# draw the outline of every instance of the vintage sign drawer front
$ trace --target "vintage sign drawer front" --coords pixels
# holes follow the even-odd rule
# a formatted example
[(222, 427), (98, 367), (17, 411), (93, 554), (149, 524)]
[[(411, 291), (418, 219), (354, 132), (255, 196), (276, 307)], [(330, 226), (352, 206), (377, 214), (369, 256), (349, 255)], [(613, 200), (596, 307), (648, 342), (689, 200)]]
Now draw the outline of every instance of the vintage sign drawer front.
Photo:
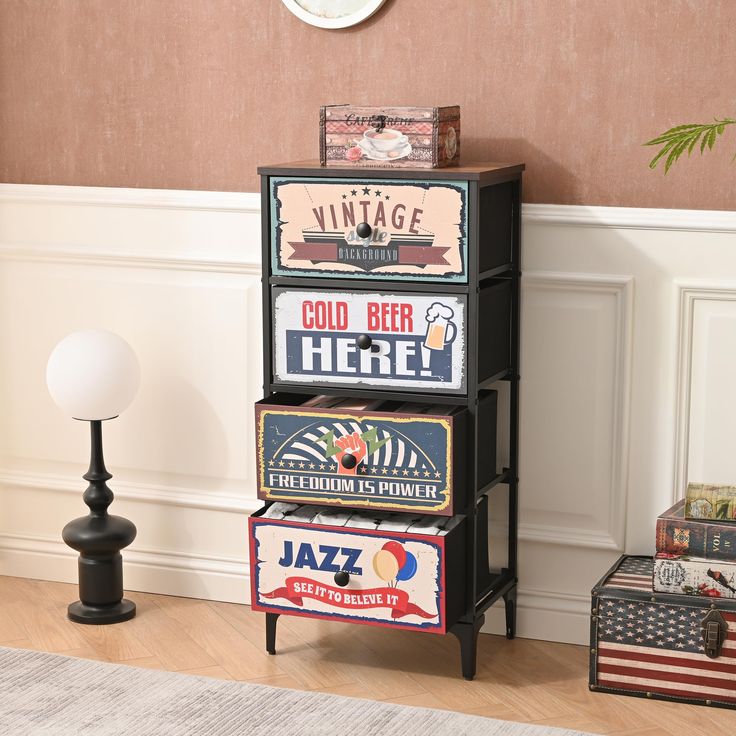
[(281, 275), (431, 281), (467, 282), (468, 186), (465, 182), (437, 181), (271, 177), (271, 228), (272, 274)]
[(273, 288), (274, 318), (274, 383), (308, 383), (312, 385), (383, 387), (416, 391), (438, 391), (446, 393), (463, 393), (465, 389), (465, 323), (466, 299), (465, 295), (391, 294), (364, 292), (312, 291), (297, 289)]
[[(432, 631), (443, 634), (448, 624), (446, 613), (446, 548), (449, 543), (453, 555), (462, 553), (457, 546), (461, 526), (442, 536), (413, 535), (249, 517), (251, 568), (252, 606), (255, 610), (296, 613), (308, 616)], [(451, 609), (462, 604), (460, 589), (449, 592), (453, 599)]]
[(464, 437), (467, 412), (463, 410), (451, 416), (437, 416), (280, 406), (256, 404), (258, 497), (266, 500), (417, 512), (451, 516), (456, 503), (453, 468), (458, 465), (462, 481), (465, 446)]

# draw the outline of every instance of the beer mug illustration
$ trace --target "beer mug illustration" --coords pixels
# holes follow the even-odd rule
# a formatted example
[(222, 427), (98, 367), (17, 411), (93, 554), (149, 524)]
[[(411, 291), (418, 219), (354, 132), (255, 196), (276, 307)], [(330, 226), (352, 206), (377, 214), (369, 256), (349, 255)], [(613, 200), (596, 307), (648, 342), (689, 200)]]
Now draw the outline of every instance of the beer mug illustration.
[(446, 346), (454, 341), (457, 334), (457, 329), (455, 324), (451, 320), (454, 315), (453, 309), (441, 303), (435, 302), (428, 309), (426, 315), (426, 320), (428, 324), (424, 344), (425, 347), (431, 350), (443, 350)]

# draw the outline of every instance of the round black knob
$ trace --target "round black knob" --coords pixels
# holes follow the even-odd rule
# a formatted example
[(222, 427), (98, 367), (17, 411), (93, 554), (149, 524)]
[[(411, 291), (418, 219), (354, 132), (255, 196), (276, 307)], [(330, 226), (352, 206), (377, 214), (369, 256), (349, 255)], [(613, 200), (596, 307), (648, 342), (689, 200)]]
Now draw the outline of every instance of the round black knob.
[(372, 340), (370, 336), (362, 334), (356, 340), (357, 344), (360, 349), (365, 350), (371, 348), (372, 344)]
[(334, 576), (334, 580), (337, 585), (341, 587), (344, 587), (348, 585), (350, 578), (349, 574), (345, 571), (338, 571)]
[(356, 229), (356, 233), (359, 237), (364, 238), (369, 238), (372, 233), (372, 228), (367, 222), (362, 222), (357, 225)]
[(342, 457), (340, 461), (342, 466), (347, 469), (353, 469), (357, 464), (357, 460), (354, 455), (349, 453), (345, 453)]

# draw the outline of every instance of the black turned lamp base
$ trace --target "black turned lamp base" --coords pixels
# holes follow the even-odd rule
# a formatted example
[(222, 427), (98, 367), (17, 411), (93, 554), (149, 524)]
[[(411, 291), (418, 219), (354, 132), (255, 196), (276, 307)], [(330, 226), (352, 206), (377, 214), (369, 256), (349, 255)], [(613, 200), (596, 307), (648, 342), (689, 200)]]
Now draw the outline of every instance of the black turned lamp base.
[(90, 483), (82, 498), (91, 511), (88, 515), (69, 522), (62, 531), (62, 537), (67, 545), (78, 551), (79, 599), (68, 607), (68, 617), (71, 621), (82, 624), (114, 624), (132, 619), (136, 612), (135, 603), (124, 598), (122, 557), (119, 551), (132, 543), (136, 536), (136, 526), (125, 518), (108, 514), (108, 508), (115, 497), (106, 482), (113, 476), (105, 469), (102, 449), (101, 420), (92, 420), (91, 425), (91, 456), (89, 471), (83, 477)]
[(103, 606), (94, 606), (85, 604), (80, 601), (76, 601), (68, 606), (68, 618), (75, 623), (97, 625), (118, 623), (132, 619), (136, 613), (136, 604), (128, 599), (123, 599), (115, 604)]

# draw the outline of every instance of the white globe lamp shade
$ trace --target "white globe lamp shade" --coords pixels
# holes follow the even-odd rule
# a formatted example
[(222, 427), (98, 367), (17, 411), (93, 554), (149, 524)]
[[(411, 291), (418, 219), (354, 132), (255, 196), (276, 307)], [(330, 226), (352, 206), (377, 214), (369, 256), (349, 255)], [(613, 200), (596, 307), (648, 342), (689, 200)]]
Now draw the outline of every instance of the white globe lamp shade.
[(127, 342), (115, 333), (103, 330), (84, 330), (70, 334), (58, 343), (50, 355), (47, 366), (47, 383), (51, 396), (59, 407), (78, 420), (102, 420), (117, 416), (128, 407), (137, 393), (140, 383), (140, 368), (135, 353)]

